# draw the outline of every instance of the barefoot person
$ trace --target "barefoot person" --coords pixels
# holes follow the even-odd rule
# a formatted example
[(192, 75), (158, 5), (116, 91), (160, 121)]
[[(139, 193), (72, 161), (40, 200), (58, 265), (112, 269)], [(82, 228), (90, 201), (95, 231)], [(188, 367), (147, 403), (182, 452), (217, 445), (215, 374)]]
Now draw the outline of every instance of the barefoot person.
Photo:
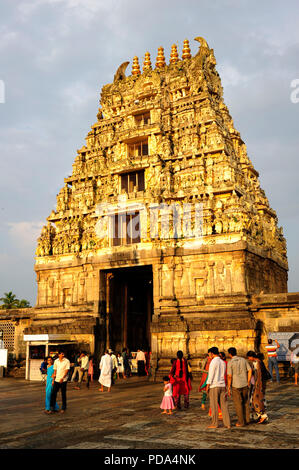
[(226, 370), (226, 366), (223, 360), (219, 356), (219, 351), (217, 347), (213, 347), (209, 350), (212, 356), (212, 360), (210, 364), (207, 382), (207, 392), (209, 393), (212, 421), (211, 425), (207, 428), (217, 428), (219, 419), (218, 414), (218, 403), (220, 403), (220, 407), (222, 414), (223, 419), (223, 423), (226, 428), (230, 428), (230, 418), (228, 408), (226, 393), (225, 374)]
[[(46, 382), (46, 386), (45, 407), (45, 413), (49, 414), (50, 412), (51, 414), (51, 407), (50, 405), (52, 392), (53, 390), (53, 381), (54, 365), (53, 367), (54, 362), (52, 357), (48, 357), (46, 363), (47, 361), (47, 367), (46, 371), (47, 377)], [(53, 409), (58, 412), (59, 407), (56, 402)]]
[(67, 385), (68, 375), (70, 368), (70, 362), (65, 356), (64, 351), (60, 350), (58, 354), (58, 358), (54, 362), (54, 368), (52, 384), (53, 384), (53, 391), (51, 397), (51, 402), (50, 404), (51, 408), (51, 412), (55, 412), (55, 407), (58, 390), (61, 390), (62, 400), (62, 408), (59, 413), (64, 413), (66, 409), (67, 405), (66, 398), (66, 391)]
[(101, 385), (101, 389), (100, 387), (99, 391), (104, 392), (104, 386), (108, 388), (108, 392), (111, 392), (112, 373), (113, 367), (113, 361), (107, 349), (102, 357), (100, 363), (100, 373), (99, 382)]
[(170, 374), (170, 381), (173, 387), (173, 396), (175, 403), (176, 408), (181, 409), (181, 404), (180, 400), (182, 394), (184, 397), (184, 408), (187, 409), (189, 408), (189, 395), (192, 388), (191, 384), (191, 380), (188, 367), (187, 360), (183, 356), (183, 352), (178, 350), (177, 354), (177, 358), (173, 363), (172, 368)]
[(231, 346), (228, 350), (229, 357), (232, 359), (228, 363), (227, 371), (228, 375), (228, 396), (232, 396), (238, 420), (236, 424), (237, 427), (242, 427), (246, 424), (250, 423), (249, 389), (248, 384), (251, 382), (252, 370), (249, 364), (245, 358), (237, 356), (237, 349)]
[(265, 396), (266, 382), (267, 378), (263, 376), (262, 369), (262, 365), (260, 360), (257, 355), (254, 351), (248, 351), (247, 356), (248, 359), (253, 365), (254, 386), (252, 394), (252, 406), (254, 410), (258, 417), (258, 424), (264, 424), (268, 422), (268, 417), (265, 408), (264, 398)]
[(163, 378), (164, 386), (164, 396), (161, 403), (160, 407), (163, 411), (162, 410), (162, 414), (172, 414), (172, 410), (175, 408), (174, 403), (172, 396), (172, 386), (170, 382), (170, 380), (168, 376), (164, 376)]

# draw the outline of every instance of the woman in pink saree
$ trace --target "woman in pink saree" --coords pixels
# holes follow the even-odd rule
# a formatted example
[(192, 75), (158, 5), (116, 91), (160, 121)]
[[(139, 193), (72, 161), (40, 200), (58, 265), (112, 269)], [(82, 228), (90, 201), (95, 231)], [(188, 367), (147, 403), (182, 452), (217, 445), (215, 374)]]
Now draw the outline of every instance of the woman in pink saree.
[(172, 383), (173, 391), (173, 396), (176, 408), (181, 409), (181, 405), (180, 400), (182, 394), (184, 397), (184, 405), (185, 409), (189, 408), (189, 393), (192, 388), (190, 374), (189, 375), (187, 360), (183, 358), (183, 352), (178, 350), (177, 354), (177, 358), (174, 362), (170, 374), (170, 382)]

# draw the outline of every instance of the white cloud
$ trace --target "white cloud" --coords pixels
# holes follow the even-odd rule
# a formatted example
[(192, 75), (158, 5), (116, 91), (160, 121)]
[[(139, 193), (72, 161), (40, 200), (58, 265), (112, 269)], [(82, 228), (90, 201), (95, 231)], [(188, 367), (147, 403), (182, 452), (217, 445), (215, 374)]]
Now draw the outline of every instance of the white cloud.
[(75, 16), (82, 21), (89, 21), (94, 19), (95, 14), (102, 10), (107, 12), (111, 12), (116, 5), (120, 2), (116, 0), (109, 0), (108, 2), (105, 0), (28, 0), (30, 1), (22, 2), (18, 7), (20, 15), (20, 19), (25, 20), (29, 19), (33, 14), (37, 10), (41, 7), (43, 7), (46, 5), (52, 5), (56, 7), (60, 6), (64, 8), (64, 11), (70, 14)]
[(9, 228), (9, 235), (15, 247), (24, 255), (28, 254), (32, 258), (33, 258), (35, 250), (37, 243), (37, 239), (40, 235), (44, 222), (34, 221), (26, 221), (22, 222), (10, 222), (6, 224)]
[(2, 28), (1, 31), (1, 35), (0, 48), (4, 50), (12, 44), (17, 42), (16, 41), (19, 39), (19, 33), (16, 31), (12, 31), (5, 29), (7, 28)]
[(50, 50), (42, 51), (40, 51), (36, 58), (36, 64), (42, 69), (46, 69), (54, 65), (53, 64), (53, 63), (63, 56), (63, 48), (58, 46), (53, 46), (55, 47), (50, 48)]
[(60, 94), (62, 98), (65, 102), (67, 106), (73, 110), (77, 109), (78, 110), (89, 105), (91, 103), (95, 102), (97, 98), (97, 94), (95, 90), (87, 85), (87, 84), (83, 82), (78, 81), (73, 83), (61, 90)]
[(220, 64), (217, 68), (221, 78), (222, 86), (224, 87), (233, 86), (233, 87), (245, 85), (253, 78), (254, 78), (254, 75), (251, 76), (242, 74), (236, 67), (228, 63)]

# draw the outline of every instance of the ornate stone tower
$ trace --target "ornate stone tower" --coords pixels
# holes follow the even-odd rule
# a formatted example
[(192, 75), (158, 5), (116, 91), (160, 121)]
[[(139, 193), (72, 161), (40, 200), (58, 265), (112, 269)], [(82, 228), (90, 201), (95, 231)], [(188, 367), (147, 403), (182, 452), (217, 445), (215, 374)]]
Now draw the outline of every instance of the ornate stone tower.
[[(73, 171), (58, 194), (56, 211), (51, 213), (38, 241), (36, 265), (38, 288), (37, 308), (41, 315), (43, 328), (48, 331), (55, 325), (94, 347), (92, 337), (98, 350), (108, 345), (117, 350), (124, 346), (134, 350), (138, 347), (151, 347), (154, 366), (160, 371), (169, 366), (169, 360), (180, 349), (189, 354), (196, 370), (198, 359), (214, 341), (225, 349), (233, 344), (243, 351), (253, 347), (255, 336), (255, 323), (249, 308), (251, 294), (287, 292), (287, 272), (286, 243), (276, 215), (259, 184), (258, 175), (247, 154), (246, 148), (224, 102), (221, 84), (213, 51), (204, 39), (199, 37), (200, 48), (195, 57), (191, 56), (189, 44), (185, 39), (181, 60), (174, 44), (169, 64), (165, 63), (164, 48), (159, 48), (156, 62), (146, 52), (141, 73), (138, 58), (134, 57), (132, 75), (126, 78), (127, 61), (119, 67), (112, 83), (103, 87), (97, 120), (86, 137), (86, 143), (78, 152), (73, 165)], [(194, 230), (199, 220), (200, 231)]]

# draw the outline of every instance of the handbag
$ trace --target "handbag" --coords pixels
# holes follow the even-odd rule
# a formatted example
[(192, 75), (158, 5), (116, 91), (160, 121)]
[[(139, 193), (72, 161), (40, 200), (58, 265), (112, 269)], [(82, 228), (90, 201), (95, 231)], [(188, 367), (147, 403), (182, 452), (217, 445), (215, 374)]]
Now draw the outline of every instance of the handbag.
[(272, 380), (271, 374), (270, 373), (264, 364), (263, 362), (262, 364), (262, 380), (265, 380), (266, 381), (271, 379)]
[(266, 380), (268, 380), (272, 379), (270, 372), (269, 373), (268, 369), (266, 369)]

